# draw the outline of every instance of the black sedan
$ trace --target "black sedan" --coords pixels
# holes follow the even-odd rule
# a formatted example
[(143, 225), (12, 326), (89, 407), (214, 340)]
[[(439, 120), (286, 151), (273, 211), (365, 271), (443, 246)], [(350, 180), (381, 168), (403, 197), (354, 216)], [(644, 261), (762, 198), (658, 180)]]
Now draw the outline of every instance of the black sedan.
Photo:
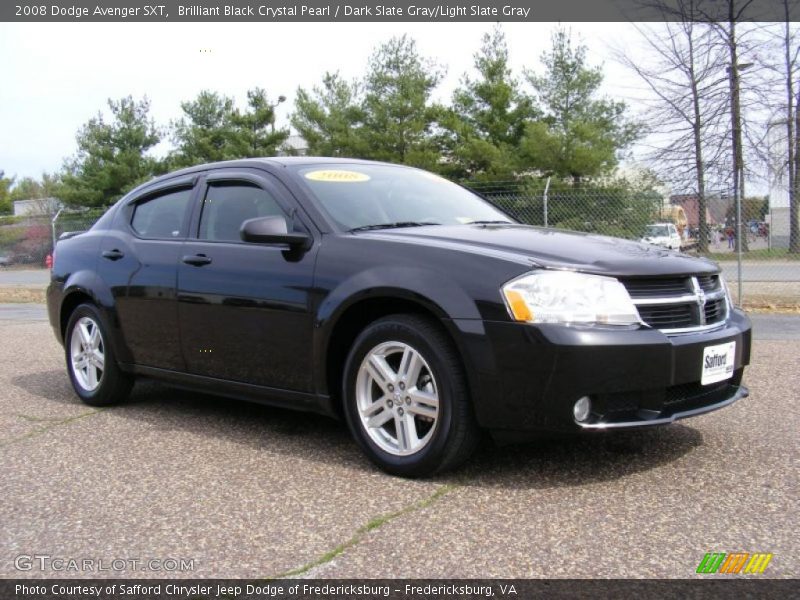
[(734, 306), (716, 264), (655, 247), (618, 239), (526, 226), (465, 188), (422, 170), (365, 161), (319, 158), (249, 159), (198, 166), (153, 179), (122, 198), (88, 232), (64, 235), (57, 245), (48, 296), (50, 322), (65, 348), (67, 370), (77, 395), (89, 405), (108, 405), (125, 399), (136, 376), (153, 378), (184, 388), (344, 417), (356, 441), (376, 464), (390, 473), (421, 477), (459, 465), (473, 452), (483, 428), (501, 440), (524, 439), (545, 432), (579, 432), (658, 425), (723, 407), (748, 394), (741, 377), (750, 357), (750, 323)]

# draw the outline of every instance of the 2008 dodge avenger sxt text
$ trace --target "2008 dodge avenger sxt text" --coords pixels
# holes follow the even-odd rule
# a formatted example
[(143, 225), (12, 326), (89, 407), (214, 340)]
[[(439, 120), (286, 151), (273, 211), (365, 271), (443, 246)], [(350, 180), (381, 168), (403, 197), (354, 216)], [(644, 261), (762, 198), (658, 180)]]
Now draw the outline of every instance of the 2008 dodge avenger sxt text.
[(315, 158), (245, 159), (190, 168), (149, 181), (120, 200), (87, 232), (66, 235), (58, 242), (48, 295), (50, 321), (65, 348), (67, 368), (76, 393), (89, 405), (106, 405), (126, 398), (135, 376), (147, 376), (187, 388), (345, 417), (358, 444), (377, 465), (392, 473), (418, 477), (454, 467), (471, 455), (483, 427), (499, 438), (515, 439), (546, 431), (566, 432), (656, 425), (723, 407), (748, 394), (740, 381), (750, 356), (751, 329), (747, 317), (734, 307), (715, 264), (638, 242), (524, 226), (472, 192), (422, 170), (364, 161)]

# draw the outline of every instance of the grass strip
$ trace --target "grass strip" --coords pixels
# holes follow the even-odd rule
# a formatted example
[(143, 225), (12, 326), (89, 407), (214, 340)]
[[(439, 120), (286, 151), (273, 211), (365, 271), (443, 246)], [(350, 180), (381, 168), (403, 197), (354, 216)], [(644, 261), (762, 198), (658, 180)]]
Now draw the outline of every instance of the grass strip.
[(392, 521), (403, 516), (425, 508), (429, 506), (459, 486), (452, 484), (447, 484), (440, 487), (431, 495), (421, 500), (406, 506), (394, 512), (378, 516), (371, 519), (364, 525), (358, 528), (351, 538), (309, 562), (299, 567), (265, 578), (269, 580), (281, 579), (303, 575), (315, 568), (330, 562), (350, 548), (361, 542), (365, 536)]

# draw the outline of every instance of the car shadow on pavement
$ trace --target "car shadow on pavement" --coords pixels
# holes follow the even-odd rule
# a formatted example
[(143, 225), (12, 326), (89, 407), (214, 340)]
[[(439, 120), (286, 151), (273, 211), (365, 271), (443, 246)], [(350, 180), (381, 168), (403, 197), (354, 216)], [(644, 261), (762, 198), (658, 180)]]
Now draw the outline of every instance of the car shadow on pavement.
[(268, 453), (344, 467), (349, 470), (371, 471), (372, 467), (353, 442), (345, 425), (333, 419), (317, 414), (280, 408), (213, 395), (178, 389), (157, 382), (142, 380), (137, 382), (129, 400), (113, 410), (114, 417), (128, 419), (165, 432), (181, 431), (246, 445)]
[(81, 406), (80, 402), (73, 390), (65, 370), (61, 369), (18, 375), (11, 379), (10, 383), (33, 395), (59, 404), (77, 406)]
[[(243, 444), (273, 453), (345, 466), (349, 469), (372, 470), (371, 466), (352, 441), (345, 425), (322, 415), (283, 409), (211, 395), (185, 391), (147, 380), (136, 381), (130, 397), (124, 404), (108, 408), (107, 414), (113, 418), (131, 420), (133, 430), (143, 427), (168, 433), (181, 432)], [(82, 404), (72, 389), (67, 375), (62, 369), (19, 375), (11, 379), (11, 383), (48, 404), (89, 408)]]
[(580, 486), (623, 478), (637, 473), (655, 469), (678, 460), (703, 444), (703, 436), (700, 431), (682, 424), (673, 424), (668, 426), (637, 430), (602, 432), (542, 440), (518, 445), (498, 446), (489, 441), (485, 442), (473, 458), (464, 468), (449, 477), (454, 483), (471, 487), (541, 488), (555, 488), (569, 486)]
[[(352, 440), (345, 424), (321, 415), (284, 409), (172, 388), (156, 382), (144, 380), (137, 382), (128, 402), (111, 409), (113, 417), (135, 421), (134, 427), (146, 426), (152, 430), (168, 432), (179, 431), (248, 445), (259, 450), (361, 471), (375, 470)], [(703, 444), (703, 436), (697, 429), (680, 424), (635, 431), (620, 431), (542, 440), (522, 445), (497, 446), (486, 437), (473, 457), (458, 471), (436, 477), (434, 481), (472, 487), (545, 488), (582, 485), (618, 479), (635, 473), (653, 469), (677, 460)], [(11, 383), (46, 401), (81, 406), (63, 371), (53, 370), (16, 376)]]

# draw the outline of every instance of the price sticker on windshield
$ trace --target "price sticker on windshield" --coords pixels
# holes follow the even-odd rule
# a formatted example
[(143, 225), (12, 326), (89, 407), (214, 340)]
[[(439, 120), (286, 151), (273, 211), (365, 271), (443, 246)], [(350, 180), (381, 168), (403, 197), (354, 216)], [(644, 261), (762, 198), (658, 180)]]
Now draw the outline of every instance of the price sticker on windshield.
[(735, 358), (735, 342), (721, 344), (704, 348), (702, 367), (701, 385), (707, 385), (725, 380), (731, 378), (733, 374)]

